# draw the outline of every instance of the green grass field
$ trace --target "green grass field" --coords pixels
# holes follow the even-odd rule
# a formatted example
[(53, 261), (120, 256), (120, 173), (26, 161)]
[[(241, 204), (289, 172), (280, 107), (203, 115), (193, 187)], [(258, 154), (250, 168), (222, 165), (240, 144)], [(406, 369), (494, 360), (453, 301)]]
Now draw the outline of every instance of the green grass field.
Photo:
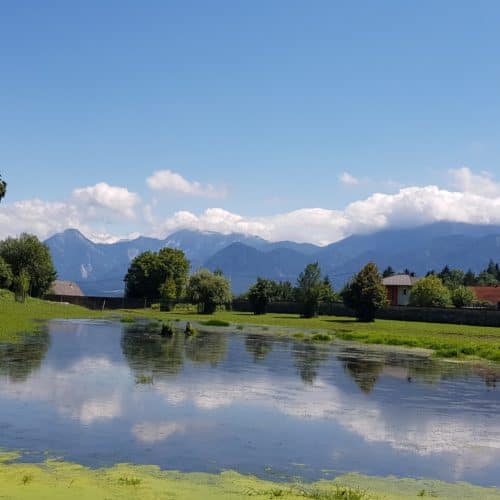
[(14, 341), (20, 334), (27, 333), (31, 333), (37, 330), (40, 321), (51, 319), (88, 318), (102, 317), (102, 313), (95, 311), (91, 311), (85, 308), (72, 305), (47, 302), (36, 299), (28, 298), (25, 303), (15, 302), (13, 294), (4, 290), (0, 290), (0, 341)]
[[(228, 312), (218, 312), (211, 316), (207, 316), (185, 311), (173, 312), (163, 312), (147, 309), (106, 312), (93, 311), (77, 306), (47, 302), (35, 299), (29, 299), (23, 304), (17, 303), (9, 292), (0, 291), (0, 340), (13, 340), (19, 333), (35, 331), (37, 327), (37, 321), (58, 318), (108, 318), (121, 316), (124, 321), (131, 321), (138, 317), (165, 321), (186, 320), (202, 323), (212, 326), (222, 325), (226, 323), (236, 327), (244, 324), (289, 328), (299, 331), (329, 332), (334, 334), (333, 339), (337, 338), (369, 344), (379, 344), (431, 349), (440, 357), (465, 359), (471, 357), (500, 362), (500, 328), (385, 320), (377, 320), (373, 323), (360, 323), (352, 318), (329, 316), (307, 319), (292, 314), (269, 314), (257, 316), (250, 313)], [(244, 331), (235, 327), (235, 331)], [(309, 339), (307, 333), (303, 339)]]

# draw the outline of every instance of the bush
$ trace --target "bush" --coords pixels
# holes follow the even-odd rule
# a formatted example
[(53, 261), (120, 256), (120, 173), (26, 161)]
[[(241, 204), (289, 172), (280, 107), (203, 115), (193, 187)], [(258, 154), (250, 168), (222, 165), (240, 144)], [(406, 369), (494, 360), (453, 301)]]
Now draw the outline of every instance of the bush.
[(187, 294), (188, 298), (193, 304), (197, 304), (199, 312), (205, 314), (211, 314), (215, 312), (218, 306), (226, 305), (231, 302), (232, 297), (228, 280), (221, 273), (213, 273), (206, 269), (201, 269), (190, 277), (187, 289)]
[(439, 277), (435, 275), (429, 275), (416, 283), (413, 287), (411, 292), (410, 305), (424, 307), (447, 307), (451, 305), (451, 298), (450, 293)]
[(459, 286), (451, 291), (451, 300), (453, 304), (456, 308), (469, 307), (473, 305), (475, 301), (475, 296), (472, 290), (464, 286)]

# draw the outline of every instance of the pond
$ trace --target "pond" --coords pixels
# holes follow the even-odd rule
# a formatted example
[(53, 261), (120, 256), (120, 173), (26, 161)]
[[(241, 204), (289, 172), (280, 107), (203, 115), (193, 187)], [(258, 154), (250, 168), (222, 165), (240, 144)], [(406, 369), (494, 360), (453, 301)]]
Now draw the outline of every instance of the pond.
[(44, 460), (48, 455), (94, 467), (125, 462), (155, 464), (165, 469), (214, 472), (230, 469), (276, 480), (331, 478), (352, 470), (371, 475), (424, 477), (453, 481), (462, 480), (483, 485), (498, 485), (500, 474), (500, 392), (497, 382), (500, 370), (490, 366), (439, 362), (409, 351), (355, 347), (347, 343), (317, 344), (274, 335), (256, 328), (202, 332), (190, 338), (179, 332), (169, 339), (158, 336), (158, 325), (101, 321), (52, 321), (40, 335), (28, 337), (16, 345), (0, 344), (0, 448), (25, 451), (22, 461)]

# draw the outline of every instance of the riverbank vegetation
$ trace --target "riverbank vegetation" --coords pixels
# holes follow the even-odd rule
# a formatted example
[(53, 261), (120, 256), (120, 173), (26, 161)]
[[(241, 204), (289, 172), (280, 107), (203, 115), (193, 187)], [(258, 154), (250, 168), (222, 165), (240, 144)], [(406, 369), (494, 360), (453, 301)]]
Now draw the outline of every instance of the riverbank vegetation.
[(50, 460), (40, 464), (28, 463), (6, 463), (14, 458), (13, 454), (0, 455), (0, 482), (3, 496), (10, 499), (21, 499), (25, 500), (42, 498), (61, 499), (111, 498), (164, 499), (191, 500), (196, 498), (211, 499), (229, 498), (233, 500), (244, 499), (252, 497), (265, 499), (280, 498), (291, 500), (307, 499), (324, 500), (371, 500), (379, 499), (396, 500), (429, 496), (444, 499), (467, 498), (500, 499), (500, 491), (494, 488), (479, 487), (464, 483), (452, 484), (437, 481), (372, 477), (355, 474), (343, 475), (332, 481), (320, 481), (313, 483), (288, 483), (268, 481), (230, 471), (215, 474), (162, 471), (157, 466), (140, 466), (121, 464), (108, 468), (92, 469), (76, 464)]

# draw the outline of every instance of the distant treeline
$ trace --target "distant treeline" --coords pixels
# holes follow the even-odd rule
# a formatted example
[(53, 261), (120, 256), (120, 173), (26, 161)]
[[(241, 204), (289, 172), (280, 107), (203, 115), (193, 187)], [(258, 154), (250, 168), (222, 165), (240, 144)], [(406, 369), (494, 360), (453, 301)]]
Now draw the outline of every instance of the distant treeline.
[[(476, 275), (471, 269), (465, 272), (460, 269), (452, 269), (447, 265), (443, 267), (441, 271), (431, 270), (426, 273), (426, 276), (434, 275), (440, 278), (445, 286), (449, 288), (453, 288), (461, 285), (466, 286), (495, 286), (500, 285), (500, 265), (491, 259), (488, 264), (481, 272)], [(382, 272), (383, 278), (398, 274), (390, 265)], [(415, 273), (406, 268), (402, 274), (407, 274), (415, 277)]]

